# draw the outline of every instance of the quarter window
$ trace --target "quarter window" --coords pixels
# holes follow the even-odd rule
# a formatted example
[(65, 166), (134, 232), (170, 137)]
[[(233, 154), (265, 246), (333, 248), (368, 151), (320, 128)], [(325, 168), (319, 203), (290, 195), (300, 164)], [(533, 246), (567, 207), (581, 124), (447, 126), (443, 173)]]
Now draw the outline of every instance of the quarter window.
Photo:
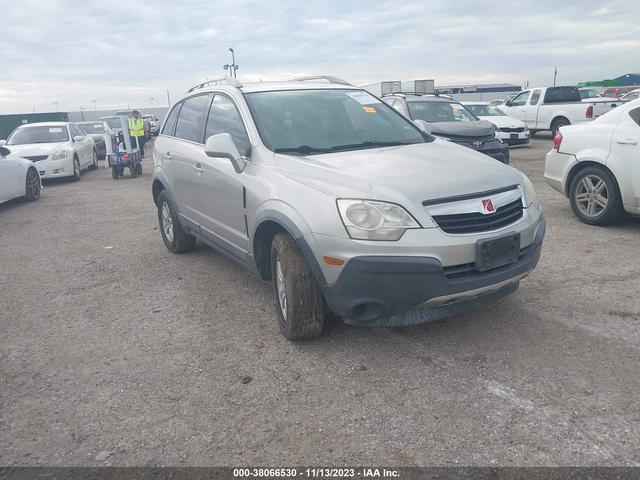
[(175, 131), (176, 122), (182, 105), (182, 101), (174, 106), (167, 118), (162, 132), (164, 135), (168, 135), (173, 136)]
[(541, 95), (541, 90), (537, 90), (533, 91), (530, 102), (530, 105), (537, 105), (540, 97)]
[(634, 109), (629, 112), (629, 115), (638, 126), (640, 126), (640, 107)]
[(202, 143), (202, 125), (203, 113), (206, 109), (210, 96), (207, 94), (190, 97), (186, 99), (183, 104), (179, 114), (175, 130), (175, 136), (187, 140)]
[(228, 97), (217, 93), (214, 97), (208, 116), (205, 132), (205, 140), (211, 136), (222, 133), (229, 133), (232, 137), (240, 153), (246, 156), (249, 156), (251, 145), (241, 117), (234, 104)]

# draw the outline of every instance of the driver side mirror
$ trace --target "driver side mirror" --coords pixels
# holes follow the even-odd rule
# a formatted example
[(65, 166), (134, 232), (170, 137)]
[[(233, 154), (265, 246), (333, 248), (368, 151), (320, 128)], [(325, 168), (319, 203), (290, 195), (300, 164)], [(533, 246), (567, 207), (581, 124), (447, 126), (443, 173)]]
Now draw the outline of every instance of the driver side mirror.
[(512, 105), (512, 101), (510, 100), (509, 100), (505, 102), (504, 105), (505, 106), (510, 107)]
[(242, 157), (232, 137), (229, 133), (222, 133), (211, 136), (206, 140), (205, 153), (210, 157), (220, 157), (229, 159), (237, 173), (241, 173), (244, 169), (246, 165), (245, 161)]
[(427, 122), (423, 120), (419, 119), (415, 119), (417, 120), (414, 120), (414, 124), (422, 131), (426, 133), (430, 134), (432, 133), (432, 129), (431, 125)]
[(5, 157), (9, 155), (10, 155), (11, 151), (7, 148), (3, 146), (0, 146), (0, 156)]

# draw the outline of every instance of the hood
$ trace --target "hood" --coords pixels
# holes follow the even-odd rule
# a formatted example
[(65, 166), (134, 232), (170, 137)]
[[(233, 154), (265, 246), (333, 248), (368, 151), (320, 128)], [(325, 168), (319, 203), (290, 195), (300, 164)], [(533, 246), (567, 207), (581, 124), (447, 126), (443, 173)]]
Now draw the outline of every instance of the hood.
[(314, 187), (340, 198), (360, 198), (392, 201), (410, 209), (421, 208), (421, 201), (480, 192), (522, 183), (522, 176), (518, 171), (474, 150), (443, 140), (437, 140), (430, 143), (305, 156), (275, 154), (275, 163), (281, 173), (300, 182)]
[(104, 134), (94, 133), (90, 133), (92, 134), (87, 134), (95, 141), (100, 140), (104, 140)]
[(61, 149), (68, 147), (68, 142), (63, 142), (61, 143), (43, 143), (33, 144), (11, 145), (6, 145), (6, 147), (10, 149), (13, 155), (21, 156), (22, 157), (35, 156), (50, 155)]
[(495, 126), (490, 122), (484, 120), (467, 122), (463, 121), (456, 121), (429, 123), (432, 128), (432, 132), (434, 135), (476, 137), (480, 137), (493, 136), (495, 133)]
[(526, 125), (520, 120), (516, 118), (508, 116), (482, 116), (478, 117), (493, 124), (499, 128), (522, 128)]

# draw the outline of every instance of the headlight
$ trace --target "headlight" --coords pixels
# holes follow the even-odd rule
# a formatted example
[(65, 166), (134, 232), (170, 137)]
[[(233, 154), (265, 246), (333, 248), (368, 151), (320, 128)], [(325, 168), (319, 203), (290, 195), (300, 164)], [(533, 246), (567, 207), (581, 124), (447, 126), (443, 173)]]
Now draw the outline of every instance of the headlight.
[(50, 160), (61, 160), (65, 159), (67, 155), (67, 151), (65, 150), (60, 150), (56, 152), (53, 154), (49, 156)]
[(527, 207), (532, 204), (538, 205), (538, 200), (532, 183), (526, 175), (522, 174), (525, 199), (525, 203)]
[(394, 241), (400, 239), (407, 229), (421, 228), (414, 218), (402, 207), (391, 203), (356, 199), (338, 199), (337, 203), (339, 212), (343, 223), (351, 239), (368, 240), (379, 240)]

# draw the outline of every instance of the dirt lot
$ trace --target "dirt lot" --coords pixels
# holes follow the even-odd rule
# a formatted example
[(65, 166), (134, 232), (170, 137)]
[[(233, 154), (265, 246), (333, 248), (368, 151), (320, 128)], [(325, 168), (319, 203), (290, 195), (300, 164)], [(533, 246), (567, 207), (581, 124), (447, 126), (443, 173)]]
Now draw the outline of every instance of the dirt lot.
[(640, 219), (629, 219), (615, 227), (597, 228), (578, 223), (565, 199), (545, 185), (542, 177), (544, 156), (552, 141), (537, 137), (532, 148), (512, 151), (512, 164), (531, 176), (545, 210), (548, 227), (541, 263), (517, 292), (484, 311), (403, 330), (357, 328), (336, 324), (317, 341), (294, 345), (278, 334), (269, 286), (221, 255), (203, 246), (182, 257), (168, 253), (161, 242), (151, 191), (150, 161), (142, 178), (113, 181), (106, 169), (85, 173), (79, 183), (58, 182), (46, 187), (39, 203), (12, 202), (0, 207), (0, 465), (370, 465), (640, 465)]

